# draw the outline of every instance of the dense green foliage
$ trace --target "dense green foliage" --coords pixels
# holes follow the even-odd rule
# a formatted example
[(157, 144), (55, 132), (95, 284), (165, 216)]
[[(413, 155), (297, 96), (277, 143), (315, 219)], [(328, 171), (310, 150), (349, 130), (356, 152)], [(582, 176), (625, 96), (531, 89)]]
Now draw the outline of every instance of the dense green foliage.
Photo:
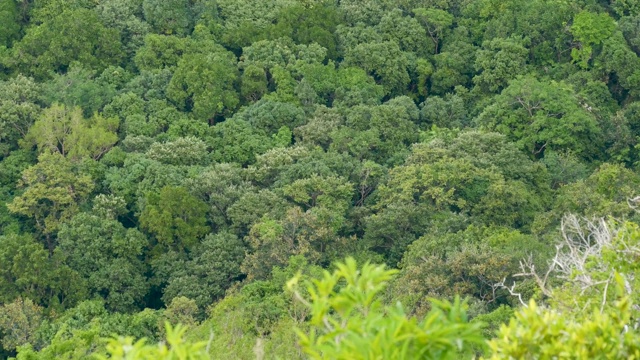
[(332, 358), (340, 359), (533, 358), (639, 358), (637, 257), (640, 244), (640, 145), (640, 2), (636, 0), (270, 0), (0, 0), (0, 358), (37, 359), (128, 358), (213, 359)]

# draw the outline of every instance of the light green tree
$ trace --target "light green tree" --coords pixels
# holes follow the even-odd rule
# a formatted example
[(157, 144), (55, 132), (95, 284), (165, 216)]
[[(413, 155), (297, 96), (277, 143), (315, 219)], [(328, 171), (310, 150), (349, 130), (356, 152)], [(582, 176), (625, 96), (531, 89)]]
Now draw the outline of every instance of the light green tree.
[[(517, 313), (508, 324), (501, 327), (496, 338), (489, 342), (492, 359), (517, 358), (524, 359), (555, 358), (560, 357), (610, 359), (640, 357), (640, 338), (633, 328), (638, 321), (637, 294), (638, 281), (636, 275), (639, 269), (634, 259), (638, 254), (637, 245), (640, 240), (640, 230), (637, 224), (630, 222), (619, 223), (602, 219), (586, 220), (573, 215), (566, 215), (561, 223), (562, 238), (557, 247), (557, 252), (547, 269), (538, 270), (528, 261), (523, 261), (521, 266), (523, 274), (534, 278), (545, 298), (548, 307), (540, 306), (532, 301)], [(522, 301), (522, 297), (515, 291), (515, 283), (510, 291)], [(553, 287), (552, 276), (562, 281)]]
[(70, 159), (75, 160), (86, 158), (97, 160), (113, 146), (118, 139), (116, 133), (119, 123), (118, 118), (106, 118), (97, 114), (90, 119), (84, 119), (81, 108), (77, 107), (70, 109), (63, 105), (55, 104), (43, 112), (40, 117), (29, 130), (24, 139), (24, 143), (28, 145), (35, 144), (40, 152), (46, 152), (57, 153)]
[(573, 60), (583, 68), (587, 68), (593, 52), (593, 47), (599, 45), (606, 39), (612, 35), (616, 26), (614, 21), (607, 13), (600, 13), (598, 14), (587, 11), (582, 11), (575, 16), (571, 28), (571, 32), (579, 43), (579, 48), (572, 48), (571, 55)]
[(166, 342), (159, 344), (147, 344), (146, 339), (136, 340), (132, 337), (120, 337), (109, 339), (105, 347), (105, 351), (97, 354), (95, 354), (95, 358), (101, 360), (171, 360), (208, 360), (210, 358), (206, 350), (207, 342), (190, 342), (185, 340), (185, 335), (187, 328), (180, 325), (173, 327), (169, 322), (165, 323), (166, 333)]
[(634, 358), (640, 356), (640, 339), (635, 332), (625, 331), (629, 324), (631, 312), (631, 303), (626, 299), (622, 299), (616, 303), (614, 310), (603, 314), (596, 310), (581, 317), (577, 320), (567, 320), (563, 314), (552, 309), (546, 309), (539, 307), (532, 301), (529, 306), (517, 313), (508, 324), (499, 330), (497, 338), (489, 342), (492, 355), (488, 358), (496, 360), (508, 358), (521, 359), (541, 359), (562, 357), (569, 358), (609, 359)]
[(20, 186), (25, 189), (22, 194), (14, 198), (12, 202), (7, 205), (8, 209), (14, 213), (33, 218), (39, 231), (44, 235), (49, 250), (52, 254), (55, 246), (55, 235), (63, 221), (72, 217), (78, 210), (80, 203), (84, 201), (94, 188), (94, 183), (91, 177), (78, 171), (76, 166), (60, 154), (46, 152), (39, 156), (37, 164), (28, 168), (24, 171)]
[[(434, 302), (434, 309), (421, 320), (408, 317), (399, 303), (394, 306), (385, 306), (378, 296), (393, 278), (395, 271), (367, 263), (360, 268), (352, 258), (347, 258), (345, 262), (336, 264), (336, 269), (332, 272), (325, 271), (321, 279), (308, 282), (306, 286), (309, 295), (306, 299), (296, 291), (296, 297), (310, 309), (310, 331), (297, 330), (299, 341), (304, 352), (312, 359), (448, 359), (459, 358), (463, 349), (471, 344), (478, 344), (482, 343), (478, 324), (468, 324), (463, 304), (457, 299), (454, 303)], [(286, 285), (294, 290), (299, 277), (295, 277)]]

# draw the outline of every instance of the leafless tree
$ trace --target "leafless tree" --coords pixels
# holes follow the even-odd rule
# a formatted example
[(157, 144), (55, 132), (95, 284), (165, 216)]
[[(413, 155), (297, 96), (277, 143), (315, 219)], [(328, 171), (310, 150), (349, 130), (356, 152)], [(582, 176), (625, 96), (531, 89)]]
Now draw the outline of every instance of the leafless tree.
[[(562, 239), (556, 246), (556, 251), (554, 256), (549, 262), (546, 270), (541, 272), (536, 268), (532, 256), (520, 261), (520, 272), (512, 276), (515, 277), (530, 278), (534, 280), (544, 295), (552, 298), (548, 283), (552, 275), (558, 278), (577, 284), (583, 292), (595, 286), (603, 285), (603, 308), (609, 284), (613, 279), (613, 269), (608, 269), (604, 263), (600, 262), (596, 265), (601, 269), (586, 268), (590, 259), (601, 256), (602, 250), (611, 246), (616, 234), (604, 218), (591, 220), (585, 219), (572, 214), (568, 214), (562, 218), (561, 229)], [(505, 285), (506, 277), (502, 282), (495, 284), (494, 288), (506, 289), (511, 295), (517, 297), (522, 305), (526, 306), (521, 294), (516, 291), (516, 282), (514, 281), (511, 286)], [(610, 272), (611, 276), (604, 280), (595, 279), (592, 274), (597, 273)]]

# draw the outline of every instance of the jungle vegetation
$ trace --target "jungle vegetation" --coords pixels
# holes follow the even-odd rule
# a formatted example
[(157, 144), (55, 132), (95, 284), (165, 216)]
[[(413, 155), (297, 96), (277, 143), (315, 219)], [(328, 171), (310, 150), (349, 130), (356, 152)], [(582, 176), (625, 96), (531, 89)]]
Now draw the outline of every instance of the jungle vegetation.
[(640, 215), (640, 0), (0, 0), (0, 358), (45, 359), (640, 359)]

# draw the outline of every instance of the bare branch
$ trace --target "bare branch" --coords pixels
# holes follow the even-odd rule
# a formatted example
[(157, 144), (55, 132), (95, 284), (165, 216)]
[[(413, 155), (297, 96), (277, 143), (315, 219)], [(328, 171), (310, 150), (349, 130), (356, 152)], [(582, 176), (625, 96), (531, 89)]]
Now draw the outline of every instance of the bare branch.
[(611, 275), (606, 282), (606, 284), (604, 288), (602, 302), (601, 301), (600, 313), (604, 313), (603, 312), (607, 297), (608, 287), (610, 283), (613, 278), (613, 275)]
[(210, 354), (210, 347), (214, 338), (214, 332), (212, 327), (210, 330), (210, 334), (209, 339), (207, 343), (205, 352), (208, 354)]
[(501, 282), (494, 285), (497, 288), (502, 288), (507, 290), (510, 294), (511, 295), (517, 297), (522, 306), (527, 307), (529, 306), (524, 302), (522, 298), (522, 294), (520, 293), (515, 292), (516, 283), (515, 280), (510, 288), (503, 283), (507, 280), (506, 279), (505, 277)]
[[(604, 219), (589, 221), (585, 219), (579, 219), (576, 215), (569, 214), (562, 218), (561, 230), (563, 241), (558, 245), (556, 257), (552, 264), (553, 270), (558, 273), (560, 278), (578, 283), (583, 290), (602, 283), (591, 277), (592, 271), (587, 271), (587, 263), (590, 258), (597, 257), (601, 255), (603, 249), (611, 246), (615, 235)], [(606, 271), (603, 267), (601, 270)]]
[[(554, 256), (549, 262), (546, 270), (543, 275), (538, 272), (531, 256), (520, 261), (520, 272), (512, 276), (515, 277), (532, 278), (546, 297), (552, 297), (552, 293), (548, 286), (548, 282), (552, 274), (563, 280), (578, 284), (582, 293), (596, 286), (605, 285), (604, 290), (602, 308), (606, 299), (606, 294), (612, 275), (605, 281), (594, 278), (591, 274), (614, 271), (602, 264), (600, 269), (594, 272), (593, 265), (587, 270), (587, 264), (592, 258), (601, 256), (602, 250), (611, 246), (613, 239), (617, 236), (604, 219), (589, 220), (579, 218), (571, 213), (563, 217), (561, 224), (561, 231), (562, 239), (556, 246), (556, 251)], [(524, 305), (521, 294), (514, 292), (516, 282), (510, 287), (503, 285), (506, 279), (494, 286), (508, 290), (511, 295), (518, 297), (519, 301)], [(640, 249), (631, 248), (625, 244), (625, 250), (640, 255)], [(640, 197), (629, 201), (640, 201)]]

